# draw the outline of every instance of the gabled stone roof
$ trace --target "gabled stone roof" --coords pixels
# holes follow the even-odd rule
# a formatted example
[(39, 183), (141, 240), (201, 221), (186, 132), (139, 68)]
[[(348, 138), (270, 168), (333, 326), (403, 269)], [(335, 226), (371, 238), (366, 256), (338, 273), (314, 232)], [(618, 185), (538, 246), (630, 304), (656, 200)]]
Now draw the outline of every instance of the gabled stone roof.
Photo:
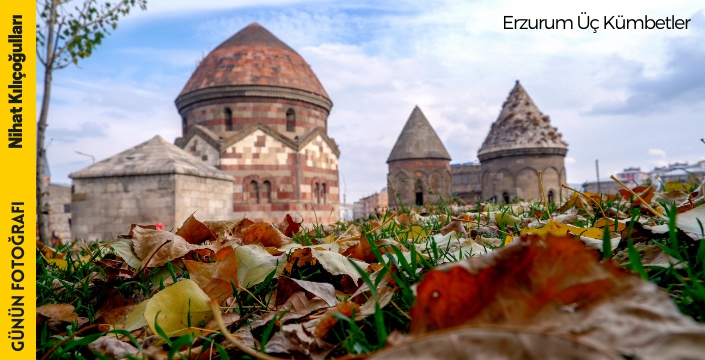
[(504, 104), (497, 120), (493, 123), (489, 132), (478, 153), (481, 161), (491, 153), (505, 150), (524, 149), (556, 149), (564, 155), (567, 150), (567, 143), (562, 140), (562, 135), (550, 123), (549, 116), (543, 115), (521, 84), (517, 81)]
[(418, 159), (438, 159), (451, 161), (451, 158), (442, 142), (429, 122), (417, 105), (412, 112), (396, 142), (386, 163), (399, 160)]
[(188, 93), (209, 88), (236, 85), (250, 85), (269, 86), (296, 89), (330, 98), (306, 61), (295, 51), (259, 24), (252, 23), (221, 44), (208, 55), (199, 65), (181, 92), (180, 97)]
[(182, 149), (166, 141), (158, 135), (151, 139), (127, 150), (81, 170), (74, 172), (69, 175), (72, 179), (144, 175), (173, 174), (181, 174), (232, 181), (233, 177), (203, 162)]

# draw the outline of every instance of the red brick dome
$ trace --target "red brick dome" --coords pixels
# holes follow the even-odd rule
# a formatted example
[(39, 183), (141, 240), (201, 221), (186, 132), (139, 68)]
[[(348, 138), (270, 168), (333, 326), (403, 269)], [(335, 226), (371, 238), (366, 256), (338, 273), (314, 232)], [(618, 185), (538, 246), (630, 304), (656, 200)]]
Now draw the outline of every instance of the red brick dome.
[(295, 51), (259, 24), (252, 23), (221, 44), (206, 57), (197, 68), (181, 92), (180, 96), (199, 90), (225, 86), (251, 85), (262, 86), (270, 86), (300, 90), (322, 96), (329, 100), (328, 95), (306, 61)]

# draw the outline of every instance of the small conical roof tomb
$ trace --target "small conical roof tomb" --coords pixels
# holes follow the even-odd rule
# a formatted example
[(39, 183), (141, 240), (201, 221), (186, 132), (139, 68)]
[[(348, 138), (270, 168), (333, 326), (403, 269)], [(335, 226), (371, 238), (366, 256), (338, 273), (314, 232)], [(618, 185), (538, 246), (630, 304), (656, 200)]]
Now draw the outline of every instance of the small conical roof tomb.
[(567, 149), (567, 143), (562, 140), (562, 135), (550, 123), (549, 117), (540, 111), (518, 80), (508, 96), (497, 119), (493, 124), (478, 153), (478, 157), (482, 160), (492, 156), (492, 154), (500, 151), (520, 149)]
[(432, 159), (451, 160), (450, 156), (437, 134), (419, 107), (417, 105), (412, 112), (396, 142), (386, 163), (388, 163), (399, 160), (416, 159)]

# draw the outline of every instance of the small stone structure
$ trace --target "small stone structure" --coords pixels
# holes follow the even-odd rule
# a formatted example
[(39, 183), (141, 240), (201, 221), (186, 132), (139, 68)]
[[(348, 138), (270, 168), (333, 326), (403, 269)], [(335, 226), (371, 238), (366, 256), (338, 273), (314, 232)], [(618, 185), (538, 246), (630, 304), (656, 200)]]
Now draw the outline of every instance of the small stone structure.
[(208, 164), (233, 176), (232, 209), (238, 216), (244, 214), (251, 219), (278, 223), (288, 214), (300, 214), (306, 222), (330, 223), (339, 219), (338, 146), (327, 134), (327, 119), (332, 106), (329, 96), (305, 60), (295, 51), (258, 24), (252, 23), (221, 44), (200, 63), (175, 101), (182, 120), (183, 136), (174, 143)]
[(109, 239), (128, 232), (131, 223), (148, 224), (164, 223), (166, 230), (178, 228), (194, 211), (196, 217), (203, 220), (231, 219), (232, 215), (232, 198), (224, 194), (232, 194), (232, 177), (194, 157), (185, 151), (157, 136), (150, 140), (100, 162), (68, 175), (73, 179), (71, 209), (73, 215), (72, 236), (86, 240)]
[(548, 116), (542, 114), (518, 80), (504, 104), (497, 120), (492, 124), (491, 129), (478, 153), (482, 171), (482, 199), (494, 198), (501, 202), (507, 202), (516, 197), (526, 199), (537, 199), (541, 197), (537, 171), (542, 171), (543, 186), (549, 202), (558, 201), (565, 195), (560, 185), (566, 182), (564, 159), (568, 149), (560, 134), (551, 124)]
[(450, 156), (433, 128), (419, 107), (417, 105), (413, 110), (395, 144), (387, 161), (389, 169), (388, 178), (389, 185), (388, 190), (389, 204), (402, 206), (417, 205), (436, 202), (442, 198), (448, 198), (451, 192), (450, 179)]

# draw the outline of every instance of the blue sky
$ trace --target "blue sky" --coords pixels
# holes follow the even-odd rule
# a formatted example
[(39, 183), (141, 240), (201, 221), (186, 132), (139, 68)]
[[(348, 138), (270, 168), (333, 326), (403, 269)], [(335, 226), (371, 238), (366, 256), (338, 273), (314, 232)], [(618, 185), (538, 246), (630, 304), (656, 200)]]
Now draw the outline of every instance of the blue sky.
[[(443, 141), (455, 163), (475, 160), (480, 146), (515, 81), (519, 79), (543, 113), (548, 115), (570, 146), (566, 164), (569, 183), (580, 183), (594, 178), (594, 160), (600, 159), (601, 174), (615, 173), (628, 166), (640, 166), (646, 170), (675, 161), (694, 162), (705, 158), (705, 145), (699, 139), (705, 137), (705, 5), (701, 1), (633, 2), (596, 1), (585, 5), (511, 1), (389, 1), (380, 6), (375, 2), (313, 1), (217, 1), (161, 0), (148, 2), (148, 9), (127, 16), (89, 59), (55, 73), (48, 132), (48, 152), (53, 182), (69, 183), (68, 174), (91, 164), (91, 159), (74, 151), (91, 154), (99, 161), (159, 134), (170, 142), (180, 135), (180, 119), (173, 102), (200, 60), (223, 41), (251, 22), (258, 22), (305, 57), (335, 103), (329, 119), (329, 135), (339, 143), (341, 182), (349, 203), (385, 186), (386, 159), (413, 106), (419, 105)], [(600, 30), (596, 33), (583, 30), (503, 30), (503, 15), (536, 18), (576, 18), (582, 10), (593, 16), (657, 17), (671, 16), (692, 19), (688, 30)]]

